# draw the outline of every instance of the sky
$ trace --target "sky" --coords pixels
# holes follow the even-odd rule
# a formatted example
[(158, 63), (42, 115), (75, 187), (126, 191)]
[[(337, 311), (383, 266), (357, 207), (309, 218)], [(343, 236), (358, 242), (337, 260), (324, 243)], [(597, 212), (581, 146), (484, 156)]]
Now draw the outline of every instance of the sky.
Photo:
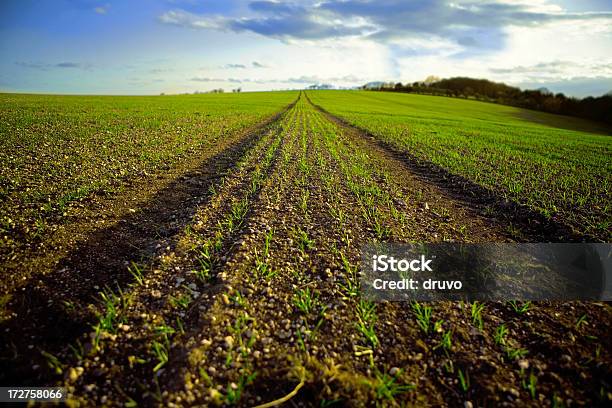
[(81, 94), (150, 94), (204, 91), (217, 88), (251, 91), (300, 88), (315, 84), (331, 84), (338, 87), (353, 87), (372, 81), (415, 82), (432, 75), (439, 77), (465, 76), (488, 79), (526, 88), (544, 88), (574, 96), (601, 95), (612, 90), (612, 0), (305, 0), (283, 1), (189, 0), (58, 0), (54, 1), (2, 0), (0, 4), (0, 91)]

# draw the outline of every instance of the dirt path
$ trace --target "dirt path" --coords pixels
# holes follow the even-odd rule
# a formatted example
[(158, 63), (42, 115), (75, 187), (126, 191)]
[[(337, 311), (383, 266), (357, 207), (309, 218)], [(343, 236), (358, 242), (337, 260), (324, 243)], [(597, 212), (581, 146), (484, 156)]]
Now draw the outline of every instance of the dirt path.
[[(361, 247), (368, 242), (505, 241), (534, 238), (530, 230), (509, 230), (503, 218), (486, 215), (484, 207), (456, 197), (444, 185), (424, 179), (394, 152), (316, 108), (303, 93), (295, 104), (238, 155), (242, 158), (198, 200), (197, 190), (190, 195), (198, 201), (172, 231), (172, 245), (164, 245), (148, 260), (126, 275), (106, 291), (104, 301), (89, 307), (95, 330), (65, 340), (72, 348), (58, 346), (50, 364), (61, 373), (60, 380), (83, 405), (134, 404), (168, 406), (227, 404), (250, 406), (284, 398), (299, 406), (364, 405), (463, 405), (466, 400), (475, 404), (548, 405), (555, 403), (596, 405), (609, 398), (610, 388), (610, 308), (602, 304), (523, 304), (441, 302), (429, 304), (371, 303), (361, 298), (357, 271)], [(63, 280), (65, 286), (56, 299), (79, 299), (80, 288), (104, 285), (106, 281), (87, 282), (76, 271)], [(84, 261), (86, 253), (76, 252), (74, 259)], [(134, 239), (147, 234), (133, 229)], [(67, 314), (58, 329), (71, 320)]]

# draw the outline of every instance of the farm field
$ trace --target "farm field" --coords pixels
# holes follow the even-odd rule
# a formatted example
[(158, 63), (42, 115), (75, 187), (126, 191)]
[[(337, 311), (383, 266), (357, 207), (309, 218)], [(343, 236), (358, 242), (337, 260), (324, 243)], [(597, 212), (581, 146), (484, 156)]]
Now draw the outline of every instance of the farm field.
[[(3, 170), (0, 176), (0, 256), (9, 261), (20, 253), (45, 250), (43, 245), (53, 238), (59, 225), (79, 224), (72, 234), (58, 238), (63, 241), (88, 231), (88, 220), (81, 211), (85, 207), (84, 203), (117, 193), (128, 183), (136, 183), (138, 178), (153, 178), (159, 186), (172, 178), (164, 174), (173, 168), (194, 166), (193, 159), (212, 158), (225, 148), (239, 141), (240, 132), (270, 116), (295, 98), (295, 93), (270, 93), (263, 99), (256, 94), (207, 96), (204, 109), (201, 98), (180, 96), (150, 97), (100, 97), (0, 95), (0, 164)], [(116, 213), (135, 209), (137, 202), (146, 199), (137, 194), (130, 197), (132, 204), (103, 209)], [(20, 270), (25, 268), (20, 260), (11, 266)], [(92, 221), (97, 226), (105, 222), (103, 217)], [(0, 287), (16, 283), (3, 280)]]
[(0, 95), (1, 190), (0, 385), (58, 384), (70, 391), (69, 406), (150, 406), (291, 404), (299, 406), (605, 406), (612, 400), (611, 307), (603, 302), (488, 302), (372, 303), (361, 297), (358, 273), (361, 247), (370, 242), (533, 242), (545, 240), (609, 240), (611, 144), (605, 128), (593, 123), (471, 101), (420, 96), (357, 92), (308, 91), (219, 95), (139, 97), (80, 97)]
[(415, 159), (435, 164), (450, 173), (486, 188), (500, 199), (517, 202), (542, 215), (544, 219), (565, 225), (569, 236), (572, 232), (598, 240), (610, 241), (612, 228), (612, 130), (608, 127), (579, 119), (520, 109), (501, 105), (441, 97), (379, 92), (319, 92), (312, 95), (313, 102), (350, 123), (370, 133), (399, 152), (408, 153)]

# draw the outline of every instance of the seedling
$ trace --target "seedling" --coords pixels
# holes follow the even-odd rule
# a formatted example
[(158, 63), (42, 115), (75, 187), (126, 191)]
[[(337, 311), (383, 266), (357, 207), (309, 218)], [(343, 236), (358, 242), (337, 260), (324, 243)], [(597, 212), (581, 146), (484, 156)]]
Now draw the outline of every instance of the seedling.
[(211, 243), (207, 242), (200, 250), (198, 254), (197, 260), (199, 264), (199, 268), (194, 271), (197, 278), (203, 283), (209, 282), (212, 276), (212, 271), (214, 266), (214, 262), (213, 251), (211, 248)]
[(186, 293), (185, 293), (177, 297), (173, 296), (169, 296), (169, 302), (174, 308), (179, 307), (185, 309), (187, 309), (192, 300), (190, 295)]
[(452, 345), (452, 331), (445, 331), (442, 335), (442, 337), (439, 343), (435, 346), (434, 345), (434, 350), (435, 350), (441, 347), (447, 354), (451, 351)]
[(508, 357), (510, 360), (514, 360), (522, 358), (528, 354), (528, 350), (527, 350), (523, 348), (515, 348), (508, 346), (506, 348), (506, 353)]
[(381, 375), (380, 371), (376, 373), (376, 384), (375, 389), (376, 395), (376, 399), (383, 400), (394, 401), (397, 396), (416, 389), (415, 385), (409, 384), (402, 384), (396, 383), (401, 372), (394, 376), (384, 373)]
[(528, 381), (522, 380), (522, 384), (523, 388), (530, 392), (529, 393), (532, 399), (536, 399), (537, 376), (531, 371), (529, 376)]
[(587, 323), (587, 316), (586, 314), (582, 314), (577, 320), (575, 326), (576, 329), (579, 330), (581, 326)]
[(240, 399), (243, 393), (246, 386), (251, 384), (255, 379), (258, 373), (254, 372), (249, 374), (245, 373), (241, 375), (239, 380), (235, 387), (228, 385), (226, 389), (226, 397), (225, 399), (227, 404), (233, 404), (237, 403)]
[(496, 328), (494, 336), (495, 342), (498, 345), (505, 345), (506, 343), (506, 337), (508, 333), (508, 329), (506, 328), (505, 324), (501, 324)]
[(80, 340), (78, 339), (77, 339), (76, 343), (76, 347), (69, 343), (69, 347), (72, 352), (77, 360), (80, 361), (82, 360), (85, 354), (85, 351), (83, 346)]
[(43, 350), (41, 353), (45, 358), (49, 367), (57, 374), (62, 374), (63, 369), (63, 365), (56, 356)]
[(306, 250), (310, 250), (314, 249), (314, 241), (309, 238), (307, 232), (301, 229), (298, 229), (296, 233), (296, 239), (298, 246), (298, 248), (303, 254)]
[(268, 261), (271, 241), (273, 237), (274, 232), (272, 229), (267, 232), (265, 236), (263, 249), (261, 256), (256, 248), (254, 251), (255, 259), (255, 271), (257, 276), (263, 277), (268, 280), (272, 278), (275, 274), (273, 271), (271, 266)]
[(247, 303), (246, 300), (240, 291), (236, 291), (234, 295), (229, 298), (239, 307), (246, 307)]
[(168, 351), (166, 347), (162, 344), (154, 340), (152, 343), (153, 353), (157, 359), (158, 363), (153, 369), (154, 372), (156, 372), (164, 366), (168, 361)]
[(128, 270), (133, 277), (137, 284), (141, 286), (144, 284), (144, 277), (142, 271), (136, 263), (132, 262), (131, 266), (127, 268), (129, 269)]
[(339, 285), (345, 294), (347, 298), (355, 297), (359, 295), (359, 282), (357, 278), (357, 267), (353, 267), (348, 260), (344, 254), (345, 253), (340, 252), (340, 254), (345, 272), (345, 284), (340, 283)]
[(376, 312), (376, 305), (372, 302), (362, 299), (361, 298), (357, 305), (356, 312), (358, 320), (357, 325), (358, 330), (362, 333), (367, 340), (373, 347), (377, 347), (379, 345), (379, 341), (375, 332), (375, 323), (377, 319)]
[(527, 312), (531, 306), (531, 302), (529, 301), (525, 302), (521, 305), (516, 301), (513, 300), (508, 302), (512, 307), (515, 312), (519, 314), (523, 314)]
[(412, 308), (417, 320), (417, 323), (420, 329), (426, 334), (428, 334), (430, 329), (430, 324), (432, 309), (428, 306), (419, 304), (418, 302), (412, 302)]
[(304, 214), (305, 212), (306, 214), (308, 206), (308, 202), (310, 194), (309, 190), (304, 190), (300, 198), (300, 208)]
[(480, 330), (484, 329), (483, 328), (483, 325), (482, 312), (484, 309), (485, 305), (476, 301), (471, 304), (471, 311), (472, 321), (475, 326)]
[(314, 310), (318, 303), (318, 295), (315, 291), (311, 291), (309, 287), (306, 287), (306, 289), (298, 289), (293, 297), (293, 302), (296, 307), (303, 313), (307, 315)]
[(458, 368), (457, 371), (458, 378), (460, 387), (463, 392), (467, 392), (470, 387), (470, 381), (469, 374), (466, 370), (465, 374), (461, 369)]

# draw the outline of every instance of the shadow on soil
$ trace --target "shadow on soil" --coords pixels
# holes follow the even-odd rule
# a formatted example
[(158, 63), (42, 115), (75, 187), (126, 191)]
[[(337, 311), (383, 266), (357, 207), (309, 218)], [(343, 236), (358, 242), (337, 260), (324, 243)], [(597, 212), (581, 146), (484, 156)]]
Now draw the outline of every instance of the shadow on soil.
[(0, 386), (35, 385), (51, 385), (56, 375), (49, 365), (49, 355), (56, 355), (90, 331), (96, 315), (88, 305), (99, 301), (99, 293), (106, 287), (116, 291), (117, 287), (125, 288), (134, 279), (127, 269), (130, 264), (149, 260), (167, 246), (175, 247), (177, 235), (187, 225), (201, 205), (205, 205), (210, 199), (210, 188), (258, 141), (274, 122), (293, 106), (295, 102), (250, 131), (217, 154), (205, 160), (202, 164), (182, 175), (160, 191), (137, 212), (125, 217), (112, 226), (95, 231), (64, 258), (52, 272), (34, 278), (26, 285), (13, 293), (8, 307), (15, 315), (0, 324)]

